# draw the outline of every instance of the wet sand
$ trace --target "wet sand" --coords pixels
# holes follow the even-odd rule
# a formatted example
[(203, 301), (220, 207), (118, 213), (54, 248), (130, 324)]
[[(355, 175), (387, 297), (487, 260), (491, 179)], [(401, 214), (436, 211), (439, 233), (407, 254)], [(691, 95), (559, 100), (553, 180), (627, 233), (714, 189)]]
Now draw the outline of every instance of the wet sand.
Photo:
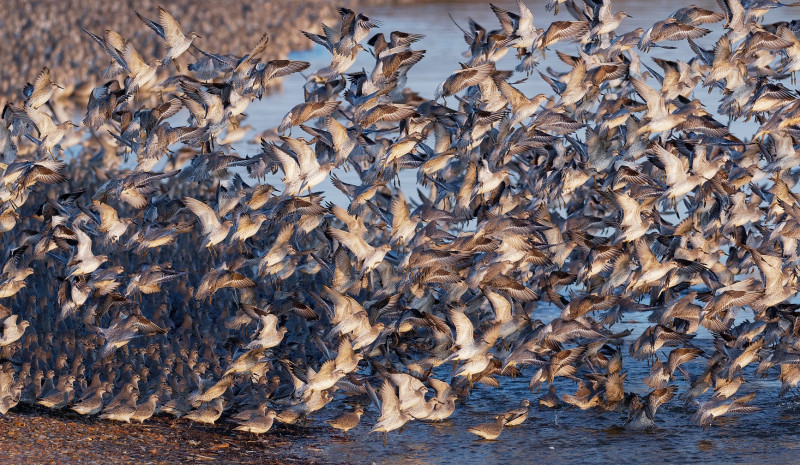
[(315, 445), (322, 441), (335, 440), (325, 428), (314, 424), (303, 428), (276, 424), (270, 432), (259, 436), (233, 430), (233, 426), (224, 423), (206, 426), (166, 416), (156, 416), (142, 424), (137, 423), (127, 424), (85, 417), (71, 412), (55, 413), (42, 408), (19, 405), (0, 420), (0, 464), (101, 464), (116, 463), (149, 464), (205, 463), (278, 464), (334, 463), (313, 452), (320, 450)]

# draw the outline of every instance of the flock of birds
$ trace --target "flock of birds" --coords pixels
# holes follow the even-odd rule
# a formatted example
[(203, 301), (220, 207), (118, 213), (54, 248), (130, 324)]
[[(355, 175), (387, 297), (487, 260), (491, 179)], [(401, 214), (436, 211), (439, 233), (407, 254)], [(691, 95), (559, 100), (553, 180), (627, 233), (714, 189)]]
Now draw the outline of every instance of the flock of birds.
[[(138, 16), (164, 43), (164, 56), (142, 57), (133, 43), (111, 30), (85, 32), (108, 56), (102, 84), (92, 90), (81, 126), (60, 115), (52, 97), (59, 87), (45, 68), (22, 92), (23, 102), (4, 106), (1, 129), (0, 231), (4, 259), (0, 281), (0, 414), (22, 402), (120, 421), (144, 421), (159, 412), (211, 425), (222, 417), (244, 431), (264, 434), (276, 421), (301, 424), (327, 405), (358, 404), (327, 422), (347, 435), (373, 407), (381, 413), (369, 432), (389, 433), (415, 420), (435, 422), (449, 418), (473, 390), (500, 386), (507, 377), (528, 378), (541, 406), (619, 411), (625, 429), (654, 429), (656, 410), (679, 394), (703, 426), (724, 415), (753, 411), (747, 378), (778, 377), (783, 396), (800, 383), (800, 306), (792, 302), (798, 290), (800, 198), (796, 193), (800, 100), (786, 85), (800, 67), (800, 22), (760, 22), (767, 11), (784, 5), (772, 0), (719, 0), (721, 12), (686, 6), (646, 30), (617, 33), (626, 13), (614, 12), (610, 1), (551, 0), (548, 8), (566, 10), (574, 18), (537, 29), (532, 12), (519, 0), (517, 12), (491, 5), (500, 27), (491, 31), (472, 21), (462, 29), (468, 48), (464, 61), (427, 100), (406, 88), (407, 73), (426, 53), (413, 47), (424, 36), (405, 32), (373, 33), (380, 22), (342, 7), (340, 25), (304, 35), (331, 51), (331, 65), (307, 75), (304, 102), (293, 107), (257, 153), (242, 157), (229, 143), (241, 135), (244, 112), (275, 78), (308, 70), (308, 62), (258, 59), (270, 43), (266, 34), (241, 56), (212, 54), (166, 10)], [(519, 405), (468, 431), (490, 440), (526, 420), (531, 403), (524, 398)], [(570, 45), (555, 52), (567, 71), (536, 71), (536, 65), (557, 43)], [(402, 170), (415, 171), (420, 201), (409, 202), (397, 179)], [(519, 90), (524, 75), (547, 82), (554, 92), (530, 97)], [(623, 364), (629, 358), (651, 362), (647, 379), (629, 380)], [(350, 203), (330, 204), (316, 188), (329, 177)], [(639, 336), (613, 326), (632, 314), (651, 323)], [(649, 52), (675, 46), (692, 48), (685, 61), (663, 59)], [(714, 22), (724, 25), (712, 50), (696, 43)], [(730, 133), (728, 122), (740, 118), (757, 128), (750, 138)], [(350, 71), (359, 52), (376, 58), (372, 71)], [(539, 304), (556, 305), (561, 315), (545, 323), (536, 317)], [(495, 64), (510, 51), (520, 60), (516, 74)], [(354, 172), (360, 181), (350, 185), (337, 177), (337, 169)], [(698, 331), (709, 331), (713, 344), (695, 342)], [(263, 180), (280, 171), (281, 181), (272, 186)], [(557, 393), (555, 381), (576, 386)]]
[[(158, 56), (164, 53), (164, 42), (134, 18), (135, 12), (155, 10), (157, 2), (149, 0), (121, 0), (98, 7), (94, 0), (6, 0), (4, 6), (15, 14), (4, 16), (0, 33), (0, 41), (5, 45), (0, 61), (0, 109), (9, 98), (13, 101), (20, 88), (44, 67), (49, 67), (64, 88), (54, 98), (64, 106), (84, 108), (90, 91), (98, 82), (94, 75), (93, 64), (103, 53), (80, 33), (80, 26), (92, 31), (111, 29), (136, 42), (138, 52), (144, 55)], [(228, 0), (224, 2), (209, 0), (169, 0), (169, 11), (180, 11), (180, 20), (186, 24), (192, 24), (205, 43), (215, 43), (215, 53), (225, 54), (237, 53), (251, 46), (251, 36), (261, 34), (265, 29), (270, 31), (272, 40), (264, 55), (274, 59), (294, 51), (308, 48), (308, 39), (291, 31), (316, 27), (319, 22), (337, 17), (336, 5), (326, 0), (310, 0), (299, 2), (292, 0), (276, 0), (255, 4), (248, 0)], [(362, 4), (373, 5), (387, 0), (362, 0)], [(353, 0), (342, 0), (345, 5), (351, 4)]]

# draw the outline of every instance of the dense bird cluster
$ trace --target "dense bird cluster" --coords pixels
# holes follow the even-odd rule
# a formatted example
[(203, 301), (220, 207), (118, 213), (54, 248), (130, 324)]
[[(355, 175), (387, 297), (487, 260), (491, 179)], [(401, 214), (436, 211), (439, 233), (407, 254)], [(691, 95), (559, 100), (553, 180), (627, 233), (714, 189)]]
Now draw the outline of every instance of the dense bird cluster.
[[(362, 405), (327, 422), (344, 433), (356, 427), (370, 402), (381, 412), (370, 431), (388, 433), (414, 420), (442, 421), (472, 389), (500, 385), (510, 376), (529, 378), (541, 406), (619, 411), (627, 429), (652, 429), (657, 408), (677, 396), (695, 407), (697, 423), (708, 426), (720, 415), (751, 411), (748, 377), (778, 377), (783, 396), (800, 382), (800, 320), (793, 299), (798, 289), (800, 198), (795, 194), (799, 101), (785, 84), (800, 67), (800, 26), (795, 22), (763, 24), (758, 20), (777, 2), (720, 0), (721, 12), (685, 7), (645, 31), (618, 32), (625, 13), (614, 13), (610, 1), (552, 2), (574, 18), (537, 29), (532, 12), (519, 0), (517, 13), (491, 5), (500, 27), (489, 31), (472, 20), (463, 30), (468, 49), (464, 63), (441, 83), (432, 101), (406, 89), (406, 74), (426, 53), (413, 47), (422, 35), (402, 32), (374, 33), (380, 22), (342, 7), (340, 25), (305, 35), (331, 52), (331, 64), (308, 75), (304, 102), (289, 110), (273, 138), (262, 140), (260, 152), (244, 157), (223, 141), (238, 129), (243, 112), (272, 79), (306, 69), (309, 63), (284, 59), (260, 60), (270, 41), (264, 34), (245, 55), (216, 55), (165, 10), (139, 16), (164, 44), (162, 55), (144, 57), (123, 35), (86, 30), (108, 57), (102, 85), (93, 90), (80, 128), (58, 115), (51, 98), (58, 88), (45, 69), (24, 91), (25, 102), (5, 106), (0, 127), (2, 230), (0, 413), (22, 401), (122, 421), (144, 421), (157, 411), (209, 424), (224, 418), (255, 434), (269, 430), (273, 422), (300, 423), (335, 399), (353, 395)], [(525, 96), (514, 71), (497, 68), (496, 61), (514, 48), (524, 74), (558, 43), (573, 44), (555, 52), (566, 70), (533, 74), (553, 87), (552, 95)], [(491, 440), (528, 417), (528, 399), (469, 431)], [(398, 184), (398, 172), (415, 171), (420, 200), (411, 203)], [(640, 335), (615, 329), (615, 324), (631, 313), (652, 323)], [(328, 177), (350, 202), (331, 205), (316, 188)], [(651, 360), (648, 378), (627, 380), (625, 360)], [(669, 43), (692, 51), (684, 61), (662, 59), (655, 54)], [(714, 49), (703, 49), (694, 40), (712, 34), (705, 24), (723, 23)], [(360, 52), (376, 58), (372, 71), (347, 73)], [(546, 303), (560, 308), (560, 317), (540, 322), (535, 308)], [(731, 134), (726, 120), (748, 119), (753, 134)], [(199, 58), (180, 71), (174, 66), (189, 51)], [(353, 185), (336, 177), (340, 168), (358, 174)], [(698, 331), (709, 331), (714, 344), (693, 343)], [(280, 171), (282, 179), (271, 186), (263, 180)], [(164, 69), (172, 73), (164, 82), (154, 78)], [(183, 108), (188, 122), (174, 116)]]
[[(60, 100), (73, 97), (85, 102), (88, 93), (98, 81), (93, 74), (108, 63), (99, 64), (104, 54), (81, 36), (80, 27), (99, 32), (110, 29), (138, 42), (137, 49), (143, 53), (157, 55), (164, 53), (164, 44), (157, 36), (147, 33), (133, 17), (135, 10), (144, 11), (155, 10), (159, 3), (148, 0), (122, 0), (100, 4), (93, 0), (6, 0), (3, 5), (7, 13), (0, 22), (0, 41), (3, 45), (3, 52), (0, 56), (0, 107), (8, 100), (13, 101), (20, 88), (44, 67), (49, 67), (66, 90), (59, 93)], [(311, 27), (320, 21), (333, 20), (337, 15), (335, 5), (326, 0), (275, 0), (255, 3), (247, 0), (164, 0), (160, 4), (172, 12), (180, 11), (182, 22), (195, 25), (195, 31), (208, 43), (216, 44), (216, 52), (222, 54), (239, 53), (248, 46), (248, 38), (262, 33), (265, 27), (272, 35), (272, 45), (266, 52), (271, 59), (309, 46), (308, 41), (294, 31)], [(359, 4), (382, 4), (399, 0), (361, 0)], [(352, 0), (342, 0), (343, 5), (353, 4)]]

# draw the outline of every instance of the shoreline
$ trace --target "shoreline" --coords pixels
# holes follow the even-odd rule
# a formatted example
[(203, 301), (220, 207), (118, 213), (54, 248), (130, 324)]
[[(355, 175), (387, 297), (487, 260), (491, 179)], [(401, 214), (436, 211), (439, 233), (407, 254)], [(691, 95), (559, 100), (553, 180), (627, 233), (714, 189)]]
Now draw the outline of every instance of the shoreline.
[(294, 427), (276, 423), (271, 431), (262, 435), (238, 432), (224, 422), (209, 426), (173, 419), (165, 415), (156, 415), (142, 424), (107, 421), (94, 417), (87, 417), (67, 411), (57, 412), (35, 406), (21, 404), (0, 419), (0, 425), (5, 431), (0, 437), (0, 464), (11, 463), (82, 463), (163, 463), (168, 464), (183, 463), (304, 464), (324, 464), (335, 463), (297, 452), (313, 450), (322, 439), (328, 440), (336, 438), (321, 426)]

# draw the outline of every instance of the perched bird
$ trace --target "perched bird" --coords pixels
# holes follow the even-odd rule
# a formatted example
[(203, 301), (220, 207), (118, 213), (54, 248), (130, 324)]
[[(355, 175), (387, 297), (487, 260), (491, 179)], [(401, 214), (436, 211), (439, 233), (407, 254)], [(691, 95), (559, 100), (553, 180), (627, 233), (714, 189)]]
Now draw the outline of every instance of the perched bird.
[(493, 422), (481, 424), (468, 428), (468, 432), (476, 435), (486, 440), (494, 440), (498, 438), (502, 432), (506, 423), (507, 416), (503, 414), (495, 416), (495, 421)]
[(345, 412), (332, 419), (326, 421), (330, 426), (343, 432), (347, 437), (347, 432), (357, 426), (364, 412), (363, 407), (357, 405), (352, 412)]
[(274, 410), (270, 410), (263, 415), (253, 415), (248, 420), (240, 421), (239, 425), (234, 430), (250, 432), (256, 434), (263, 434), (271, 429), (275, 418), (277, 414)]
[(513, 426), (517, 426), (523, 423), (528, 417), (529, 409), (530, 405), (530, 401), (524, 398), (520, 403), (519, 407), (510, 410), (502, 414), (505, 418), (505, 427)]

